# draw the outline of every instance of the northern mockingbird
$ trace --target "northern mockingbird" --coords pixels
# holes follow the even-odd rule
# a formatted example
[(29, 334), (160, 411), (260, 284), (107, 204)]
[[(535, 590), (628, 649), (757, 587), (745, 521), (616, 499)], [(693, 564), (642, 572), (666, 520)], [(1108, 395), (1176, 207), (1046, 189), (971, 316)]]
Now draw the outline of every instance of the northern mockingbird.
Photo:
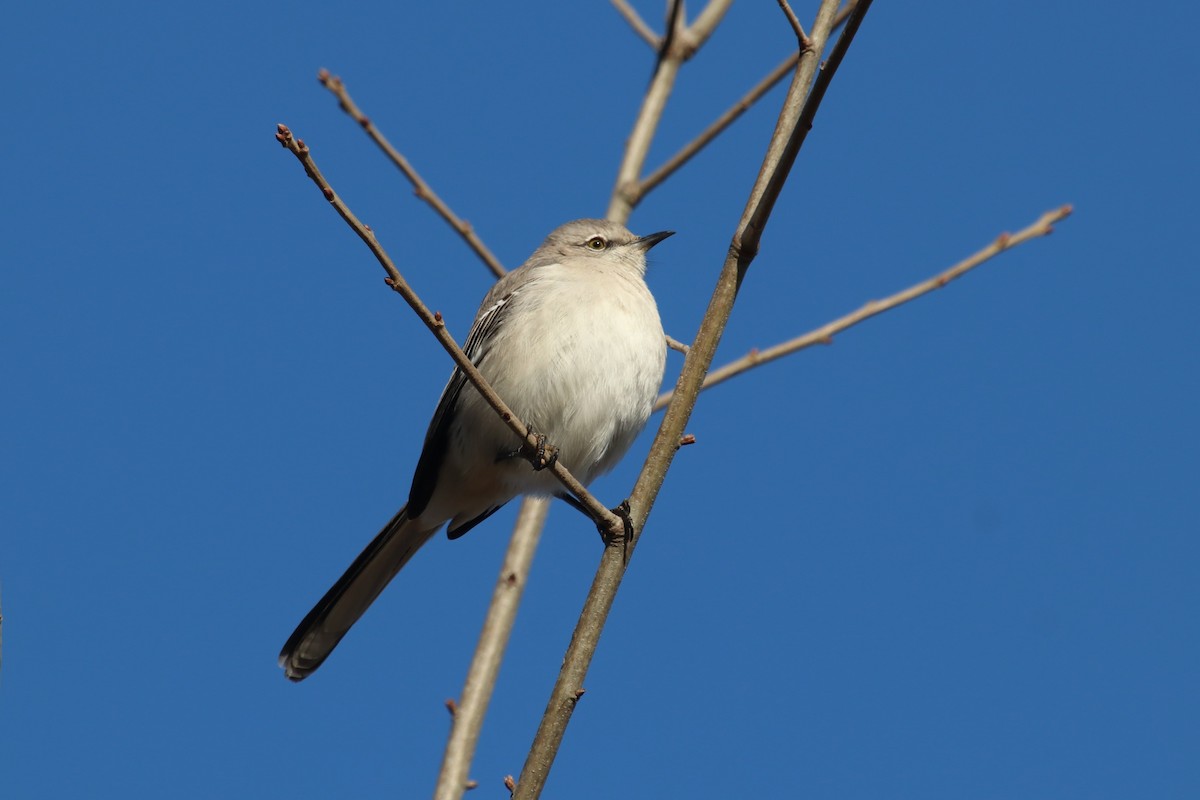
[[(656, 304), (644, 280), (646, 252), (674, 232), (666, 231), (638, 237), (617, 222), (585, 218), (567, 223), (552, 232), (523, 265), (502, 277), (484, 297), (463, 349), (506, 403), (528, 426), (557, 448), (557, 457), (584, 485), (616, 466), (646, 423), (660, 387), (665, 365), (666, 343)], [(561, 485), (548, 470), (536, 471), (522, 455), (519, 440), (457, 369), (446, 386), (430, 422), (407, 501), (301, 622), (283, 647), (278, 661), (289, 679), (298, 682), (316, 670), (399, 570), (447, 522), (449, 539), (459, 538), (519, 494), (564, 495)]]

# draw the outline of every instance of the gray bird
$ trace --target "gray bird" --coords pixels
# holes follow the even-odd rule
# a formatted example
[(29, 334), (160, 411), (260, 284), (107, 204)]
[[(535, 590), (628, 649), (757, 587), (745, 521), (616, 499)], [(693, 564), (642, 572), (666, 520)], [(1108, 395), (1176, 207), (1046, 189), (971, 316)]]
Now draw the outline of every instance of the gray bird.
[[(525, 263), (499, 280), (483, 299), (463, 350), (519, 418), (557, 448), (557, 457), (584, 485), (616, 466), (646, 423), (660, 387), (665, 365), (666, 341), (654, 300), (644, 280), (647, 250), (674, 233), (668, 230), (639, 238), (618, 223), (596, 219), (570, 221), (553, 231)], [(434, 412), (414, 474), (408, 501), (305, 617), (283, 647), (278, 660), (290, 680), (300, 681), (315, 671), (396, 574), (445, 523), (449, 539), (458, 539), (517, 495), (564, 495), (562, 487), (549, 470), (536, 471), (520, 453), (520, 441), (458, 370), (454, 371)]]

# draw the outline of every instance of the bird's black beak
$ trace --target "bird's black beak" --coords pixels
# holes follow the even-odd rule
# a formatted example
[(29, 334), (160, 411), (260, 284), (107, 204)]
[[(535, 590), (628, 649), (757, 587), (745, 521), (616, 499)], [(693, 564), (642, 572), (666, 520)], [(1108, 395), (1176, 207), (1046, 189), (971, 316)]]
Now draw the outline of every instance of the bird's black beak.
[(641, 246), (643, 251), (647, 251), (670, 236), (674, 235), (675, 231), (663, 231), (640, 237), (635, 241)]

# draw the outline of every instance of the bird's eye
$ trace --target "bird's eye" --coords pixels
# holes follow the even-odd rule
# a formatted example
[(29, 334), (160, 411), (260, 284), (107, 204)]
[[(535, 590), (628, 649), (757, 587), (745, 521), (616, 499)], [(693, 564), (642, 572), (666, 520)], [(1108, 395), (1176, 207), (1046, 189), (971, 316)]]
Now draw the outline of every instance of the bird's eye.
[(608, 242), (601, 236), (593, 236), (584, 243), (586, 247), (594, 251), (601, 251), (606, 249)]

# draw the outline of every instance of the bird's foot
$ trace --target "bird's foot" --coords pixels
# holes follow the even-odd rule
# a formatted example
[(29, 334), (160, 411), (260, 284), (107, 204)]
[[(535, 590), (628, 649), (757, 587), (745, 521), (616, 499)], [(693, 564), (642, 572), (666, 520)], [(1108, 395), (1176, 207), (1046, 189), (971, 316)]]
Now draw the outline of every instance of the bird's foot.
[(610, 511), (622, 521), (622, 529), (619, 533), (602, 524), (598, 525), (599, 532), (606, 546), (615, 547), (619, 546), (623, 548), (623, 559), (627, 564), (629, 553), (629, 545), (634, 535), (634, 527), (631, 515), (631, 507), (627, 498)]
[(535, 471), (541, 471), (548, 468), (552, 468), (557, 461), (559, 455), (558, 448), (550, 444), (546, 435), (533, 431), (531, 426), (527, 426), (537, 441), (534, 446), (528, 442), (524, 442), (521, 447), (512, 455), (518, 455), (529, 461)]

